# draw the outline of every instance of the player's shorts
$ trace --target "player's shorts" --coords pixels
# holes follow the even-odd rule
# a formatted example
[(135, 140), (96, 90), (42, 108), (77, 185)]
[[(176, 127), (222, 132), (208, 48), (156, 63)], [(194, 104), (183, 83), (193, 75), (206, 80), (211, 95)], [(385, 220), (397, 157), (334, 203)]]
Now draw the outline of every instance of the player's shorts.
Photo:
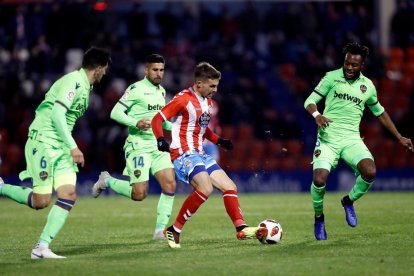
[(320, 168), (326, 169), (330, 171), (336, 167), (340, 158), (342, 158), (348, 165), (352, 167), (356, 174), (360, 174), (357, 168), (357, 164), (363, 159), (368, 158), (374, 160), (374, 159), (368, 148), (366, 146), (361, 138), (356, 137), (354, 138), (346, 138), (339, 140), (336, 142), (329, 142), (323, 141), (318, 138), (316, 144), (313, 155), (313, 170)]
[(53, 187), (56, 191), (61, 185), (69, 184), (72, 185), (76, 185), (76, 174), (78, 171), (77, 165), (73, 163), (73, 159), (68, 148), (57, 148), (43, 142), (29, 138), (26, 143), (25, 148), (25, 156), (27, 167), (27, 169), (20, 174), (20, 179), (32, 178), (33, 186), (33, 192), (41, 194), (51, 194)]
[(179, 180), (187, 184), (191, 183), (193, 177), (197, 174), (203, 171), (207, 172), (210, 175), (213, 171), (222, 169), (221, 168), (212, 157), (206, 154), (194, 153), (185, 153), (173, 161), (176, 175)]
[(129, 143), (124, 147), (125, 152), (126, 166), (122, 174), (129, 176), (131, 184), (135, 183), (148, 181), (150, 172), (153, 175), (162, 170), (169, 168), (174, 168), (170, 158), (170, 154), (167, 152), (163, 152), (156, 150), (149, 152), (144, 152), (136, 148), (133, 143)]

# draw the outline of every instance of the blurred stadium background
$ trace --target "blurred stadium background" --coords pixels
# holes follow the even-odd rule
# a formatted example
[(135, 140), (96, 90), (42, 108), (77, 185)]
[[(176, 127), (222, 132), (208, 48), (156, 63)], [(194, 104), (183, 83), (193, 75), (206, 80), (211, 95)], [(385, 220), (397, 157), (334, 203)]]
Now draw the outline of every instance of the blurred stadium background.
[[(311, 180), (311, 161), (316, 135), (314, 120), (304, 110), (303, 103), (325, 72), (340, 67), (343, 61), (342, 46), (348, 41), (357, 41), (370, 47), (371, 52), (364, 73), (373, 80), (377, 87), (379, 98), (403, 135), (414, 139), (413, 117), (414, 63), (414, 1), (371, 0), (361, 1), (243, 1), (232, 0), (158, 1), (88, 1), (84, 0), (52, 1), (0, 0), (0, 175), (10, 182), (18, 183), (17, 175), (25, 167), (24, 150), (28, 127), (34, 116), (34, 111), (53, 81), (63, 74), (79, 67), (83, 51), (92, 45), (109, 48), (112, 53), (113, 63), (108, 74), (94, 90), (86, 116), (77, 124), (74, 135), (79, 146), (86, 156), (86, 165), (79, 174), (79, 192), (86, 193), (102, 169), (120, 174), (124, 166), (122, 145), (126, 136), (126, 128), (110, 120), (109, 113), (128, 85), (143, 77), (143, 60), (148, 53), (161, 53), (166, 59), (166, 70), (163, 85), (169, 93), (169, 98), (192, 83), (192, 69), (198, 61), (207, 60), (223, 73), (216, 100), (219, 106), (219, 119), (222, 135), (235, 141), (235, 149), (230, 152), (221, 151), (220, 164), (232, 176), (242, 192), (268, 192), (307, 191)], [(414, 190), (414, 155), (407, 153), (371, 114), (366, 113), (360, 130), (373, 154), (378, 168), (378, 178), (373, 190)], [(348, 189), (353, 183), (353, 172), (342, 164), (330, 177), (327, 189), (336, 190)], [(159, 191), (158, 185), (151, 185), (151, 192)]]

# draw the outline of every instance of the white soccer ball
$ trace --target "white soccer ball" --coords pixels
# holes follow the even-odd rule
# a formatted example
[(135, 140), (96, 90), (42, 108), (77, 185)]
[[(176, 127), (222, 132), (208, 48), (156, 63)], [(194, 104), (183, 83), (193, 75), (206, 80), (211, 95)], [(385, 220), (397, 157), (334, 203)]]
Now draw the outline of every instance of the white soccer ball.
[(275, 244), (280, 243), (281, 240), (283, 235), (283, 230), (280, 223), (279, 224), (276, 220), (270, 219), (266, 219), (261, 222), (258, 226), (261, 227), (265, 227), (267, 230), (267, 235), (261, 239), (258, 240), (263, 244)]

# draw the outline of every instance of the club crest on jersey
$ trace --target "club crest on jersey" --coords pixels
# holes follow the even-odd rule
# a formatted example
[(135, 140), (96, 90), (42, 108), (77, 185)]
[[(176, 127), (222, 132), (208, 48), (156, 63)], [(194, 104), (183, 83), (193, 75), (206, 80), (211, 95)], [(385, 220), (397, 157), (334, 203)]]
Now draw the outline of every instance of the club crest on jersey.
[(66, 97), (66, 99), (70, 102), (72, 102), (74, 100), (76, 93), (73, 91), (69, 91)]
[(360, 84), (360, 89), (362, 93), (365, 93), (367, 91), (367, 87), (366, 86), (362, 84), (361, 86)]
[(319, 149), (315, 150), (314, 155), (315, 157), (319, 157), (321, 153), (321, 151), (322, 150)]
[(41, 171), (39, 174), (40, 179), (43, 181), (45, 181), (47, 179), (48, 175), (49, 174), (45, 171)]
[(123, 100), (127, 100), (129, 98), (130, 94), (129, 90), (128, 92), (127, 90), (122, 97)]
[(209, 113), (205, 112), (201, 114), (199, 118), (199, 122), (198, 122), (201, 127), (206, 128), (208, 125), (210, 121), (211, 117)]
[(138, 178), (140, 177), (141, 173), (141, 171), (139, 170), (134, 170), (134, 176)]

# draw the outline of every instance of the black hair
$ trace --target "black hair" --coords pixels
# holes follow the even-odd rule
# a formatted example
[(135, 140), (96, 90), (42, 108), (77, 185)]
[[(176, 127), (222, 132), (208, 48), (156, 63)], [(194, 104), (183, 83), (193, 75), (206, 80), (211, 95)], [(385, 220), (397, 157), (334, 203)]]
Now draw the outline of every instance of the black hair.
[(194, 76), (196, 81), (199, 80), (205, 81), (208, 79), (220, 79), (221, 77), (221, 73), (210, 64), (207, 62), (201, 62), (197, 64), (194, 71)]
[(165, 60), (162, 55), (156, 54), (151, 54), (146, 57), (146, 64), (153, 63), (161, 63), (165, 64)]
[(344, 54), (349, 53), (356, 55), (360, 55), (361, 56), (363, 61), (365, 61), (366, 58), (369, 54), (369, 48), (366, 46), (360, 45), (359, 43), (353, 42), (351, 43), (349, 43), (344, 46), (343, 51)]
[(95, 47), (91, 47), (85, 52), (82, 63), (82, 68), (90, 70), (92, 70), (99, 66), (106, 66), (106, 65), (111, 63), (112, 61), (110, 55), (110, 54), (107, 50), (100, 48)]

